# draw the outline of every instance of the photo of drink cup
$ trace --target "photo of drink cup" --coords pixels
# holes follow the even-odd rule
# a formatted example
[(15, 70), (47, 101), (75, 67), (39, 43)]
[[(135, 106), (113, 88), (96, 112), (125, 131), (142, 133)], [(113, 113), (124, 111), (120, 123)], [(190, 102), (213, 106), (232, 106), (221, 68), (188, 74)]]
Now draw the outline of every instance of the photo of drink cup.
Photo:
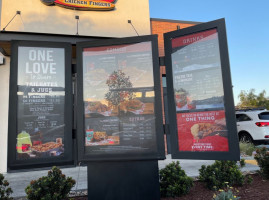
[(56, 143), (58, 144), (62, 144), (62, 138), (56, 138)]

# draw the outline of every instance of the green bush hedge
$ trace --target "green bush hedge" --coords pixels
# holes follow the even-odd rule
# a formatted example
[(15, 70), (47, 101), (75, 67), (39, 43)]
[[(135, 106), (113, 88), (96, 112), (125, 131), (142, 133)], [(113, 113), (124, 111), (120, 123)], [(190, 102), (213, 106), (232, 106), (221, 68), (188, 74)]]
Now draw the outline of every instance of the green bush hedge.
[(48, 170), (48, 175), (42, 177), (37, 180), (33, 180), (26, 188), (25, 191), (29, 200), (62, 200), (67, 198), (68, 194), (73, 186), (74, 186), (76, 182), (71, 177), (67, 177), (63, 174), (62, 173), (60, 169), (54, 166), (49, 172)]
[(0, 199), (3, 200), (10, 200), (14, 198), (10, 197), (10, 196), (13, 192), (11, 188), (10, 186), (9, 188), (9, 183), (6, 179), (5, 181), (4, 175), (0, 173)]
[(264, 147), (262, 148), (260, 148), (256, 149), (256, 155), (254, 157), (258, 164), (260, 168), (261, 175), (264, 177), (262, 178), (269, 179), (269, 151)]
[(230, 186), (237, 185), (243, 185), (244, 181), (244, 176), (237, 165), (236, 166), (236, 161), (216, 161), (213, 164), (208, 166), (202, 165), (201, 169), (199, 169), (199, 180), (205, 182), (207, 187), (212, 190), (217, 189), (222, 189), (226, 187), (226, 183), (228, 182)]
[(190, 190), (193, 185), (193, 179), (187, 176), (184, 170), (180, 166), (178, 160), (177, 162), (173, 162), (169, 164), (163, 169), (160, 170), (160, 188), (161, 196), (164, 197), (172, 197), (181, 196), (187, 194)]

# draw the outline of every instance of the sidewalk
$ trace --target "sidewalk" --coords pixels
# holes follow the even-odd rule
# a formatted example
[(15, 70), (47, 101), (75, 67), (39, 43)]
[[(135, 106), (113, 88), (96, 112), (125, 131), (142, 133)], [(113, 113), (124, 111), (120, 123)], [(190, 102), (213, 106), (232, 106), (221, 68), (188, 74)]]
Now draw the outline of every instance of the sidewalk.
[[(4, 174), (5, 178), (9, 181), (12, 188), (14, 192), (11, 197), (22, 197), (26, 196), (24, 189), (29, 185), (30, 181), (33, 180), (38, 179), (39, 177), (47, 175), (48, 170), (41, 170), (39, 171), (20, 172), (14, 173), (10, 173)], [(159, 169), (165, 168), (164, 167), (173, 161), (179, 161), (181, 166), (185, 171), (188, 176), (193, 177), (197, 177), (199, 174), (199, 170), (202, 165), (210, 165), (214, 163), (214, 160), (179, 160), (171, 159), (171, 155), (167, 155), (165, 160), (159, 162)], [(65, 168), (61, 169), (66, 176), (70, 176), (76, 180), (77, 184), (74, 186), (73, 190), (87, 190), (87, 169), (86, 165), (81, 167)], [(247, 162), (246, 167), (242, 168), (242, 171), (253, 171), (260, 170), (258, 166), (254, 164), (247, 164), (250, 162)], [(244, 158), (249, 161), (253, 160), (253, 157)]]

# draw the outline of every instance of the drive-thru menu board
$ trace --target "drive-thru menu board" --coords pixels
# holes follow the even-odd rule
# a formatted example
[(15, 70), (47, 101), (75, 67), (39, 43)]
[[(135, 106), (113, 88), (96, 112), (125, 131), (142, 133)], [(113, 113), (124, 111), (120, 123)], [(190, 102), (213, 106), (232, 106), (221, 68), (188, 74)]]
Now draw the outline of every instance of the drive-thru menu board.
[(170, 51), (166, 50), (170, 53), (170, 61), (166, 62), (172, 64), (168, 70), (168, 78), (171, 77), (172, 81), (168, 81), (168, 86), (172, 91), (170, 95), (170, 109), (174, 109), (174, 127), (172, 124), (172, 129), (176, 130), (177, 137), (175, 151), (180, 154), (182, 152), (197, 152), (201, 153), (208, 152), (230, 152), (229, 139), (236, 136), (228, 136), (235, 133), (229, 131), (227, 121), (227, 107), (232, 105), (225, 104), (224, 91), (224, 87), (227, 85), (223, 78), (229, 76), (228, 71), (224, 76), (220, 49), (219, 32), (217, 27), (208, 29), (200, 30), (196, 27), (196, 31), (181, 35), (179, 30), (177, 37), (175, 31), (173, 36), (166, 40), (166, 45), (169, 41)]
[(9, 159), (8, 164), (10, 169), (18, 169), (39, 166), (51, 166), (57, 164), (64, 164), (71, 163), (72, 159), (72, 103), (71, 50), (71, 45), (66, 43), (39, 42), (25, 41), (13, 41), (12, 46), (11, 69), (10, 85), (9, 130)]
[[(175, 105), (178, 112), (177, 119), (179, 146), (179, 151), (228, 151), (228, 142), (224, 108), (223, 89), (220, 57), (218, 35), (216, 28), (211, 30), (205, 31), (173, 39), (172, 40), (172, 63)], [(186, 113), (183, 111), (190, 111), (202, 110), (204, 109), (222, 109), (217, 111), (196, 112)]]
[[(84, 152), (86, 155), (95, 156), (101, 155), (105, 157), (111, 155), (131, 155), (156, 154), (158, 146), (157, 145), (156, 126), (155, 97), (152, 46), (152, 41), (146, 41), (137, 43), (113, 45), (94, 47), (87, 47), (82, 49), (83, 80), (84, 126), (83, 134)], [(158, 134), (162, 134), (160, 129)]]
[(64, 110), (65, 102), (65, 54), (64, 49), (60, 48), (47, 48), (19, 47), (18, 52), (18, 100), (17, 115), (18, 119), (17, 126), (17, 159), (38, 158), (54, 156), (60, 156), (64, 154), (64, 118), (65, 114)]

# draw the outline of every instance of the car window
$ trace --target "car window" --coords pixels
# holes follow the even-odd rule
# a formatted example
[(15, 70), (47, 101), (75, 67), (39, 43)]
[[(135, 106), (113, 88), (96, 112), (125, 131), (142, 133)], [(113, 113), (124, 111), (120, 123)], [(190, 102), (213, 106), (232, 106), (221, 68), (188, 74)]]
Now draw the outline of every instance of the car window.
[(246, 121), (251, 121), (251, 118), (245, 114), (236, 114), (236, 118), (237, 122)]
[(236, 114), (236, 121), (239, 121), (240, 115), (241, 114)]
[(269, 120), (269, 112), (263, 112), (258, 115), (259, 117), (259, 119), (264, 120)]

